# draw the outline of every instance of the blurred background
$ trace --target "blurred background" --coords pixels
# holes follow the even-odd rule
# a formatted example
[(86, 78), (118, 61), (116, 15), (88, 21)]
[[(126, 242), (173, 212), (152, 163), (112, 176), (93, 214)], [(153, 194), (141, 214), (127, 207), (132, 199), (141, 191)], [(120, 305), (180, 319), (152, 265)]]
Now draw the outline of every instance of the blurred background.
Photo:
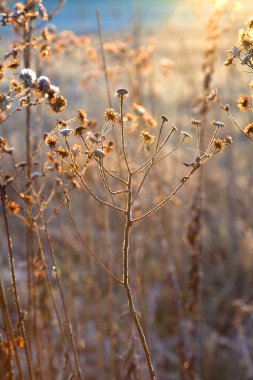
[[(182, 188), (175, 198), (160, 211), (133, 228), (130, 252), (131, 281), (133, 293), (150, 346), (158, 380), (253, 380), (252, 308), (253, 290), (253, 188), (252, 143), (242, 135), (217, 103), (206, 103), (206, 96), (216, 87), (224, 105), (229, 103), (231, 112), (242, 128), (252, 122), (252, 107), (246, 113), (239, 110), (236, 100), (243, 95), (252, 96), (252, 72), (248, 73), (224, 65), (228, 50), (238, 44), (238, 32), (253, 14), (253, 3), (246, 0), (170, 0), (92, 0), (69, 0), (64, 3), (61, 10), (47, 23), (39, 25), (40, 30), (47, 26), (55, 35), (48, 55), (44, 56), (39, 48), (32, 56), (32, 68), (40, 75), (47, 75), (68, 101), (68, 105), (59, 117), (63, 120), (71, 119), (81, 107), (87, 111), (89, 120), (95, 120), (95, 130), (100, 130), (104, 122), (104, 112), (109, 106), (119, 110), (117, 88), (127, 88), (129, 92), (125, 102), (125, 112), (129, 125), (129, 151), (141, 161), (147, 154), (138, 135), (144, 129), (156, 135), (163, 114), (169, 118), (167, 130), (173, 122), (181, 132), (185, 130), (194, 136), (170, 157), (162, 161), (151, 175), (141, 192), (134, 211), (138, 216), (163, 199), (165, 194), (173, 190), (188, 171), (184, 164), (196, 159), (196, 129), (191, 123), (192, 118), (204, 120), (201, 142), (203, 152), (213, 133), (211, 120), (220, 120), (227, 125), (220, 137), (231, 136), (234, 143), (216, 156)], [(64, 198), (63, 189), (59, 187), (47, 210), (49, 219), (57, 209), (57, 214), (50, 219), (50, 233), (78, 348), (81, 365), (88, 380), (149, 379), (144, 356), (127, 312), (128, 308), (123, 289), (111, 281), (88, 255), (70, 219)], [(73, 218), (92, 249), (120, 276), (121, 272), (122, 227), (117, 214), (96, 204), (83, 189), (70, 188)], [(68, 379), (57, 375), (59, 366), (63, 366), (63, 349), (55, 317), (41, 276), (35, 248), (34, 259), (34, 283), (37, 300), (37, 316), (45, 370), (44, 379)], [(28, 297), (26, 283), (27, 270), (24, 220), (10, 214), (11, 229), (17, 276), (24, 308)], [(25, 115), (20, 112), (1, 126), (1, 133), (15, 149), (14, 154), (16, 163), (24, 160), (24, 135)], [(32, 114), (33, 146), (35, 150), (44, 133), (51, 132), (58, 117), (43, 106), (41, 110)], [(9, 285), (7, 247), (2, 226), (0, 231), (1, 271)], [(1, 56), (18, 37), (9, 31), (0, 31), (2, 42), (0, 48)], [(99, 11), (110, 98), (106, 87), (96, 11)], [(92, 170), (86, 175), (98, 195), (104, 195), (98, 174)], [(48, 149), (43, 147), (34, 165), (34, 170), (41, 170)], [(46, 200), (58, 173), (47, 177), (43, 195)], [(110, 157), (110, 169), (119, 170), (119, 161), (115, 150)], [(57, 0), (42, 1), (50, 14), (57, 6)], [(175, 133), (170, 141), (166, 153), (180, 141), (180, 134)], [(4, 157), (0, 162), (0, 170), (14, 170)], [(45, 253), (51, 273), (48, 244), (43, 236)], [(52, 283), (60, 309), (59, 294), (52, 274)], [(144, 107), (147, 118), (143, 119), (138, 113), (139, 107)], [(1, 92), (7, 91), (8, 85), (1, 82)], [(202, 219), (196, 228), (196, 216)], [(51, 363), (52, 351), (56, 359)], [(13, 191), (10, 195), (14, 200), (16, 195)]]

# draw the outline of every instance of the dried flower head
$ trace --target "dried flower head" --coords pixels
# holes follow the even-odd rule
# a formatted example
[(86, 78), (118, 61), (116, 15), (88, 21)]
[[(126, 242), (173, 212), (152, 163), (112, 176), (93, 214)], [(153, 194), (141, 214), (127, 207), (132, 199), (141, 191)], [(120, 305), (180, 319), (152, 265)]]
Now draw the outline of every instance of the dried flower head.
[(231, 56), (230, 56), (224, 61), (224, 65), (227, 66), (229, 66), (233, 64), (234, 58)]
[(19, 214), (20, 210), (20, 205), (14, 201), (7, 201), (6, 207), (10, 214), (15, 215)]
[(72, 152), (74, 156), (78, 156), (81, 152), (81, 146), (77, 144), (75, 144), (71, 149)]
[(115, 144), (111, 141), (109, 142), (108, 143), (108, 144), (103, 146), (103, 150), (105, 153), (109, 153), (113, 150), (113, 146)]
[(0, 136), (0, 148), (7, 146), (7, 139)]
[(95, 157), (96, 157), (100, 159), (104, 158), (105, 156), (105, 154), (103, 150), (99, 149), (95, 149), (93, 153)]
[(36, 171), (32, 173), (32, 178), (37, 178), (43, 176), (43, 174), (37, 171)]
[(77, 117), (79, 121), (80, 119), (80, 123), (82, 128), (86, 128), (87, 126), (88, 121), (87, 117), (87, 113), (84, 109), (80, 109), (79, 111), (78, 109), (78, 115)]
[(225, 139), (227, 143), (228, 144), (232, 144), (233, 142), (233, 140), (231, 136), (229, 135), (225, 137)]
[(251, 123), (247, 125), (244, 129), (244, 133), (248, 136), (251, 136), (249, 135), (253, 134), (253, 123)]
[(182, 135), (186, 138), (192, 138), (192, 136), (188, 133), (186, 131), (182, 131), (181, 134), (184, 134)]
[(49, 78), (45, 76), (41, 76), (37, 79), (37, 83), (36, 87), (38, 91), (44, 94), (48, 92), (50, 90), (50, 86), (51, 84)]
[(150, 134), (150, 133), (146, 131), (142, 131), (141, 133), (141, 137), (145, 144), (152, 144), (154, 142), (155, 138), (156, 137)]
[(249, 19), (249, 20), (246, 25), (247, 25), (248, 28), (251, 29), (253, 28), (253, 18)]
[(55, 148), (55, 152), (62, 158), (67, 158), (69, 156), (69, 152), (65, 149), (61, 147), (60, 147), (56, 149)]
[(214, 91), (213, 89), (207, 97), (207, 100), (210, 101), (216, 100), (214, 99), (216, 98), (218, 94), (217, 89), (214, 89)]
[(13, 70), (17, 69), (17, 68), (19, 65), (19, 61), (15, 59), (10, 62), (8, 62), (6, 66), (10, 69)]
[(24, 68), (26, 69), (22, 69), (19, 77), (21, 82), (24, 82), (25, 87), (32, 87), (34, 84), (36, 80), (36, 73), (32, 70), (28, 68)]
[(134, 102), (133, 105), (133, 109), (134, 107), (135, 112), (138, 116), (142, 116), (146, 113), (146, 109), (141, 105)]
[(221, 150), (225, 147), (233, 142), (232, 138), (231, 136), (227, 136), (223, 139), (214, 139), (213, 144), (214, 151), (215, 153)]
[(86, 137), (86, 141), (92, 143), (96, 143), (98, 144), (102, 142), (103, 140), (102, 136), (98, 133), (96, 133), (88, 132)]
[(62, 112), (65, 108), (67, 104), (67, 100), (62, 96), (58, 95), (59, 96), (53, 97), (50, 101), (50, 105), (53, 111), (53, 112), (57, 113)]
[(210, 123), (213, 125), (217, 127), (226, 127), (226, 126), (223, 122), (219, 121), (216, 121), (214, 120)]
[(240, 56), (241, 50), (237, 47), (236, 46), (230, 50), (228, 50), (228, 53), (234, 58), (236, 58)]
[(240, 40), (242, 45), (246, 50), (250, 48), (253, 43), (253, 35), (251, 30), (248, 31), (240, 30), (239, 33)]
[(38, 10), (39, 16), (42, 20), (46, 21), (48, 20), (48, 16), (46, 8), (42, 5), (44, 4), (39, 3), (38, 6)]
[(2, 112), (10, 108), (12, 104), (11, 98), (10, 97), (5, 95), (6, 94), (1, 94), (0, 97), (0, 112)]
[(80, 126), (78, 127), (74, 130), (74, 134), (77, 136), (82, 136), (84, 133), (86, 129), (87, 128), (82, 127), (84, 126)]
[(60, 130), (60, 134), (65, 137), (68, 137), (69, 136), (74, 132), (73, 129), (67, 128), (62, 129)]
[(107, 108), (104, 114), (105, 121), (109, 121), (113, 123), (113, 124), (117, 124), (115, 123), (119, 122), (119, 115), (114, 109), (110, 108), (108, 110)]
[(224, 140), (218, 139), (214, 139), (213, 144), (214, 150), (221, 150), (225, 145), (225, 144)]
[(13, 93), (15, 92), (16, 93), (21, 93), (23, 91), (22, 88), (21, 84), (16, 80), (12, 80), (10, 84), (10, 88)]
[(47, 145), (53, 150), (57, 144), (58, 142), (57, 137), (53, 135), (47, 134), (44, 135), (44, 140)]
[(123, 96), (128, 94), (128, 91), (125, 89), (118, 89), (117, 92), (119, 95)]
[(238, 108), (242, 111), (245, 111), (249, 109), (250, 108), (250, 104), (249, 97), (248, 95), (244, 95), (242, 96), (237, 100), (237, 104)]
[(25, 203), (29, 204), (33, 204), (34, 202), (32, 195), (28, 195), (22, 192), (18, 195), (24, 200)]
[(193, 119), (191, 122), (191, 124), (197, 126), (201, 125), (202, 121), (203, 120), (199, 120)]

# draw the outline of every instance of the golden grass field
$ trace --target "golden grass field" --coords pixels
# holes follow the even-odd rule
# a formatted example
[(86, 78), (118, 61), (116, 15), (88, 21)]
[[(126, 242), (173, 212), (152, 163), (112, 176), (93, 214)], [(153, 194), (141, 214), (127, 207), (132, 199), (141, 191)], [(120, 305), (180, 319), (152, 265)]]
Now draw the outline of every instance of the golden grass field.
[(247, 0), (181, 0), (168, 17), (168, 22), (155, 24), (133, 21), (125, 31), (103, 30), (103, 12), (93, 9), (97, 32), (83, 35), (68, 30), (58, 31), (51, 26), (56, 14), (64, 10), (64, 1), (53, 0), (50, 13), (40, 0), (29, 0), (20, 2), (0, 1), (0, 191), (0, 380), (253, 380), (252, 310), (253, 258), (253, 176), (252, 159), (253, 137), (253, 3)]

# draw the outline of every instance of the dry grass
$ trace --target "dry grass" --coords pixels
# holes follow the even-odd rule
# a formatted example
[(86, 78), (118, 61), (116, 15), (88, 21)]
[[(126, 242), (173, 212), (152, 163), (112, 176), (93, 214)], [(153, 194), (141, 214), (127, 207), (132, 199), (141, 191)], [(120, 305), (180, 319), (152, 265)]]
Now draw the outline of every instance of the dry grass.
[(9, 9), (8, 2), (1, 4), (1, 27), (13, 27), (12, 43), (7, 35), (1, 49), (0, 140), (1, 235), (0, 308), (0, 379), (42, 380), (53, 379), (119, 380), (124, 379), (237, 380), (253, 378), (252, 327), (252, 282), (253, 222), (251, 213), (253, 174), (251, 162), (252, 150), (252, 81), (253, 51), (252, 22), (245, 24), (252, 9), (250, 2), (196, 1), (182, 2), (166, 27), (154, 36), (138, 27), (121, 35), (103, 33), (101, 18), (97, 11), (98, 35), (78, 36), (71, 32), (56, 32), (46, 27), (50, 17), (40, 1), (28, 1)]

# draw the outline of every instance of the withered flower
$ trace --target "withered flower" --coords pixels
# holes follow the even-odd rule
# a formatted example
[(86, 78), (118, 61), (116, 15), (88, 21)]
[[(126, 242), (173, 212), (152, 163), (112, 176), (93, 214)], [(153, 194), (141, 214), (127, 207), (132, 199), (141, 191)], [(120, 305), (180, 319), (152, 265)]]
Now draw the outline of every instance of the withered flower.
[(237, 104), (238, 108), (242, 111), (246, 111), (250, 108), (250, 104), (249, 97), (248, 95), (244, 95), (242, 96), (237, 100)]
[(118, 89), (117, 92), (119, 95), (123, 96), (128, 94), (128, 91), (125, 89)]
[(57, 148), (56, 147), (55, 152), (62, 158), (67, 158), (69, 156), (69, 152), (65, 149), (61, 147)]
[(24, 82), (25, 87), (32, 87), (34, 84), (36, 80), (36, 73), (32, 70), (28, 68), (25, 68), (21, 70), (20, 77), (19, 77), (21, 82)]
[(20, 210), (20, 205), (14, 201), (7, 201), (6, 207), (10, 214), (15, 215), (19, 214)]
[(146, 131), (142, 131), (141, 133), (141, 137), (145, 144), (152, 144), (154, 142), (155, 138), (156, 137), (150, 134), (150, 133)]
[(193, 119), (191, 122), (192, 125), (199, 126), (202, 122), (202, 120), (199, 120)]
[(72, 152), (74, 156), (78, 156), (81, 152), (81, 146), (77, 144), (75, 144), (71, 149)]
[(247, 125), (244, 129), (244, 133), (248, 136), (251, 136), (249, 135), (253, 134), (253, 123), (251, 123)]
[(0, 97), (0, 112), (2, 112), (10, 108), (12, 104), (11, 100), (12, 99), (4, 94), (1, 94)]
[(50, 85), (51, 85), (49, 78), (45, 76), (40, 76), (37, 81), (36, 88), (36, 90), (42, 93), (43, 95), (47, 93), (50, 89)]
[(57, 137), (53, 135), (47, 134), (44, 135), (44, 140), (47, 145), (53, 150), (57, 144), (58, 142)]
[(227, 126), (222, 122), (220, 121), (216, 121), (214, 120), (210, 123), (213, 125), (217, 127), (222, 127), (222, 128)]
[(111, 141), (109, 141), (108, 144), (103, 146), (103, 150), (106, 154), (111, 152), (113, 149), (113, 145), (115, 144)]
[(188, 132), (184, 131), (182, 131), (181, 134), (183, 134), (185, 138), (192, 138), (192, 137)]
[(53, 112), (57, 113), (62, 112), (65, 108), (67, 104), (67, 100), (62, 96), (58, 95), (60, 96), (53, 97), (50, 101), (50, 105), (53, 111)]
[(113, 124), (117, 124), (115, 123), (119, 122), (119, 117), (120, 119), (119, 115), (114, 109), (110, 108), (108, 110), (107, 108), (104, 114), (104, 117), (106, 121), (109, 121), (113, 123)]
[(101, 149), (95, 149), (93, 152), (94, 156), (100, 159), (104, 158), (105, 156), (105, 154), (103, 150)]
[(7, 63), (6, 65), (9, 69), (13, 70), (17, 69), (17, 68), (19, 65), (19, 61), (15, 59), (15, 60), (12, 61)]
[(213, 89), (207, 97), (207, 99), (209, 102), (215, 100), (216, 96), (217, 98), (218, 93), (217, 89), (214, 89), (214, 91)]
[(67, 128), (62, 129), (60, 130), (60, 134), (65, 137), (69, 136), (73, 133), (73, 129)]
[(87, 117), (87, 113), (84, 109), (80, 109), (79, 111), (78, 109), (78, 114), (77, 118), (81, 121), (80, 122), (82, 128), (86, 128), (87, 126), (88, 121)]

